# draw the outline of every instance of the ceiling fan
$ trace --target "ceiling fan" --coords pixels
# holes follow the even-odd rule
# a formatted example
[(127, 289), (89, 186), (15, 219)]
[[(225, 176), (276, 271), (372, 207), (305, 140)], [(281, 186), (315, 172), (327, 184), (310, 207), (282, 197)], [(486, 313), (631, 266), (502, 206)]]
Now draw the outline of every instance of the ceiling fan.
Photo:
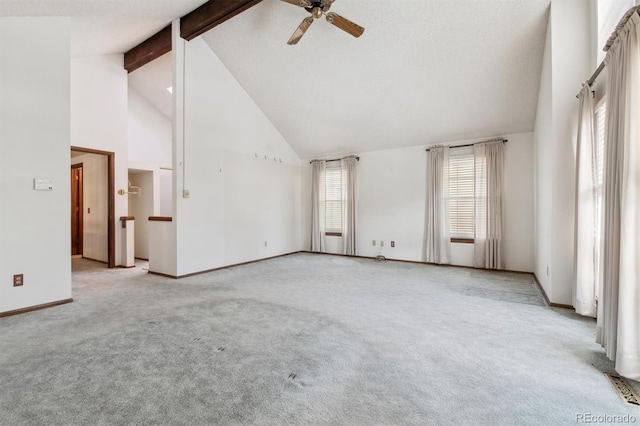
[(287, 3), (304, 8), (311, 13), (310, 17), (305, 18), (288, 41), (289, 46), (297, 44), (308, 29), (315, 20), (325, 15), (328, 22), (357, 38), (363, 34), (364, 28), (345, 18), (333, 12), (328, 11), (335, 0), (281, 0)]

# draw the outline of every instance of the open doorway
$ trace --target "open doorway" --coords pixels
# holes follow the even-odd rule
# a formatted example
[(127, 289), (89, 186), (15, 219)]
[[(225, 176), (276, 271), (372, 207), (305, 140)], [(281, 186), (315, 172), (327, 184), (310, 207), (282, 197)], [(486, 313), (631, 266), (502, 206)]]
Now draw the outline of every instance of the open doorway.
[(72, 257), (82, 257), (83, 249), (83, 178), (83, 163), (76, 163), (71, 165), (71, 250)]
[(147, 218), (151, 216), (157, 216), (155, 205), (155, 195), (156, 189), (154, 183), (154, 172), (152, 171), (129, 169), (128, 175), (130, 186), (138, 188), (137, 192), (129, 196), (129, 215), (136, 218), (134, 233), (134, 258), (147, 261), (149, 260), (149, 227)]
[(71, 189), (72, 193), (71, 202), (71, 251), (73, 255), (105, 263), (110, 268), (115, 267), (115, 175), (114, 160), (115, 154), (111, 152), (79, 147), (71, 147)]

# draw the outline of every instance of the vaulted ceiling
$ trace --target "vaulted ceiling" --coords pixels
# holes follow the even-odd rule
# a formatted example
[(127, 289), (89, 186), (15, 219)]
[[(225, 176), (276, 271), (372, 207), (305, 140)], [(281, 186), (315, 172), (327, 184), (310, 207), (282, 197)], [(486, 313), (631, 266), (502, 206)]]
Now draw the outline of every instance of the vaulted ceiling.
[(534, 125), (548, 13), (549, 0), (405, 0), (401, 2), (385, 0), (336, 0), (331, 9), (365, 27), (365, 33), (357, 40), (321, 19), (314, 23), (297, 46), (285, 44), (302, 19), (308, 15), (303, 9), (278, 1), (267, 0), (204, 35), (204, 39), (300, 156), (305, 158), (350, 153), (520, 132), (531, 131)]
[[(365, 27), (365, 33), (357, 39), (322, 20), (316, 21), (297, 46), (288, 46), (286, 42), (307, 13), (301, 8), (276, 0), (264, 1), (206, 33), (204, 39), (293, 148), (303, 158), (320, 157), (530, 131), (534, 124), (550, 0), (336, 0), (331, 10)], [(167, 24), (171, 19), (185, 14), (205, 2), (201, 0), (167, 0), (32, 0), (0, 0), (2, 15), (7, 15), (8, 6), (23, 16), (64, 15), (73, 16), (73, 53), (77, 55), (122, 53)], [(166, 75), (161, 77), (157, 66), (148, 68), (162, 86), (166, 86)], [(145, 79), (144, 67), (133, 73), (136, 79)]]
[(208, 0), (0, 0), (0, 16), (50, 16), (71, 17), (71, 56), (86, 56), (123, 53), (154, 34), (176, 18), (184, 15), (206, 2)]

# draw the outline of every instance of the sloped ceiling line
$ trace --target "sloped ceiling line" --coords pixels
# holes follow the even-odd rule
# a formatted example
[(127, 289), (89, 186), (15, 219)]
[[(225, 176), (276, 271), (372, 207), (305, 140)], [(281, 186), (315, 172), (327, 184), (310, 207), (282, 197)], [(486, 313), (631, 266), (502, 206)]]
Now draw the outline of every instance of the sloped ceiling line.
[(356, 39), (328, 25), (316, 26), (294, 47), (285, 43), (305, 14), (282, 1), (264, 2), (203, 35), (205, 41), (301, 158), (306, 159), (342, 156), (353, 153), (431, 144), (440, 142), (477, 139), (497, 135), (532, 131), (534, 126), (550, 0), (406, 0), (402, 6), (387, 0), (336, 0), (331, 9), (363, 25), (366, 30), (362, 37)]
[[(191, 40), (248, 9), (263, 0), (210, 0), (196, 9), (181, 17), (181, 37), (187, 40)], [(171, 26), (169, 25), (128, 51), (124, 55), (124, 67), (129, 73), (171, 51)]]

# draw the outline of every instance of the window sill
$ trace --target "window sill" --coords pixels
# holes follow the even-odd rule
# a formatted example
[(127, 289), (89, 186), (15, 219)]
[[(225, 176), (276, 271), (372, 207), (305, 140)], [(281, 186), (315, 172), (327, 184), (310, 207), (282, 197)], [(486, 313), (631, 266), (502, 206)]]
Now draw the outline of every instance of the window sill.
[(470, 244), (474, 244), (474, 239), (460, 238), (452, 238), (450, 239), (451, 243), (459, 243)]
[(343, 233), (337, 232), (326, 232), (325, 235), (328, 236), (340, 236), (341, 238), (342, 234)]

